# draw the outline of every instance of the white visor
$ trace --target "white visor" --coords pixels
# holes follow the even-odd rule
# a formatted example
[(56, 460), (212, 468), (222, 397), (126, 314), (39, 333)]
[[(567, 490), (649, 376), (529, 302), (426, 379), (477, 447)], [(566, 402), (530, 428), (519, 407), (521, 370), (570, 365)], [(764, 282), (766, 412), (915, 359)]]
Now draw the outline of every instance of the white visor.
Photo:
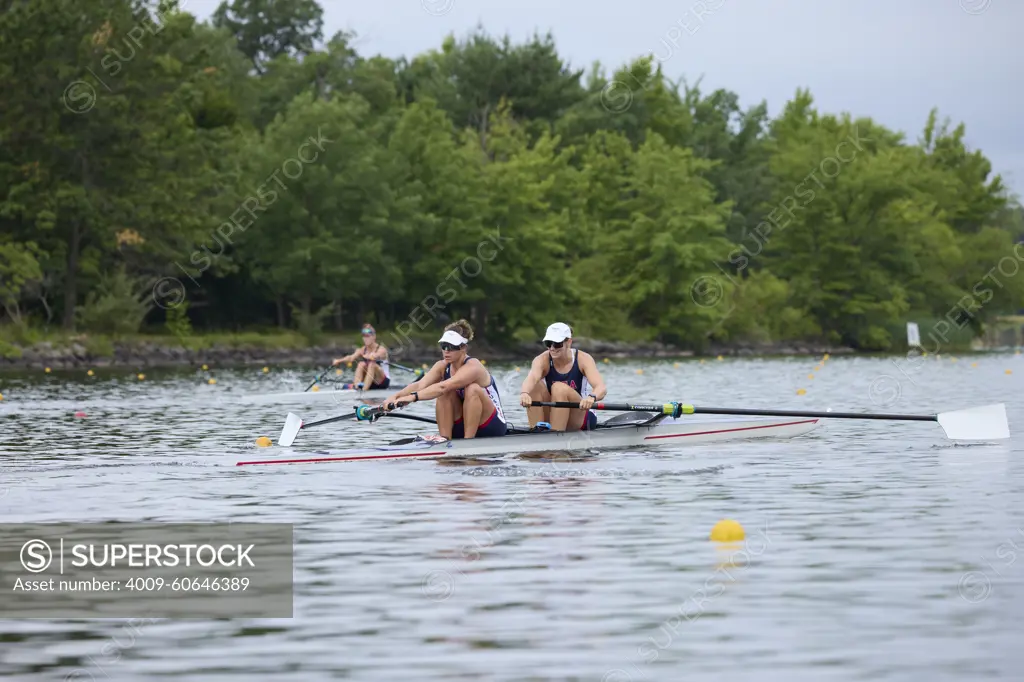
[(467, 344), (468, 340), (463, 337), (457, 332), (453, 330), (447, 330), (439, 340), (439, 343), (446, 342), (455, 345), (460, 345)]
[(554, 323), (547, 328), (543, 341), (547, 341), (560, 342), (571, 337), (572, 334), (569, 326), (563, 323)]

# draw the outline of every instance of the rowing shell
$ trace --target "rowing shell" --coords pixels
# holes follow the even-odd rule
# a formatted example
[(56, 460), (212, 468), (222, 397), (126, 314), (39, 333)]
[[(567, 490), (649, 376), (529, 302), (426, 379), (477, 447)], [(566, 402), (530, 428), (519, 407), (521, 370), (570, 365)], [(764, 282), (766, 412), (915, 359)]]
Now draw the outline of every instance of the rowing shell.
[(393, 385), (386, 389), (357, 390), (355, 383), (338, 384), (337, 388), (316, 390), (319, 386), (305, 392), (290, 392), (270, 394), (251, 394), (239, 397), (239, 401), (245, 403), (287, 403), (325, 401), (332, 398), (339, 403), (355, 398), (366, 398), (377, 397), (384, 398), (402, 389), (405, 385)]
[(817, 426), (818, 418), (759, 418), (705, 420), (701, 421), (683, 417), (678, 419), (666, 418), (651, 423), (600, 426), (592, 432), (563, 432), (549, 431), (521, 433), (494, 438), (461, 439), (449, 441), (436, 436), (407, 439), (412, 441), (366, 449), (334, 450), (260, 460), (238, 461), (237, 466), (280, 464), (307, 464), (369, 460), (467, 458), (550, 451), (567, 451), (609, 448), (690, 445), (739, 440), (791, 438), (807, 433)]

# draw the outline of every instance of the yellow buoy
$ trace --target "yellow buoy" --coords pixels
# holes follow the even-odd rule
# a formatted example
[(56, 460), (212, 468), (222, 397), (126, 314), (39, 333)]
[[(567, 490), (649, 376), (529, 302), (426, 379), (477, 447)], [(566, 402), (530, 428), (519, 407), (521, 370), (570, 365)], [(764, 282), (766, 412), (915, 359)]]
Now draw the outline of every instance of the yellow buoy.
[(710, 534), (710, 540), (718, 542), (735, 542), (745, 540), (745, 532), (741, 525), (737, 521), (730, 519), (724, 519), (715, 524)]
[(482, 365), (486, 365), (486, 360), (482, 359), (480, 361)]
[(700, 364), (704, 364), (706, 360), (702, 359), (700, 360)]
[(516, 366), (514, 369), (515, 372), (518, 373), (521, 371), (520, 367)]
[(139, 373), (136, 377), (140, 380), (144, 380), (145, 379), (145, 375), (143, 373)]
[(807, 391), (803, 388), (801, 388), (796, 391), (797, 395), (805, 395)]
[(347, 365), (348, 368), (351, 368), (352, 366), (352, 362), (348, 362)]
[[(423, 363), (421, 366), (421, 368), (426, 369), (428, 368), (428, 364), (427, 363)], [(348, 365), (351, 366), (351, 365), (352, 364)]]
[(1005, 374), (1009, 375), (1012, 374), (1012, 370), (1008, 369), (1006, 369), (1005, 372)]
[(51, 368), (49, 367), (45, 367), (44, 370), (45, 373), (49, 373), (51, 372)]
[(93, 376), (94, 375), (94, 371), (90, 369), (90, 370), (87, 371), (87, 375), (89, 376)]
[(316, 392), (320, 390), (320, 387), (318, 386), (313, 386), (311, 390), (314, 392)]
[(928, 355), (927, 351), (922, 351), (922, 357), (926, 357)]
[(643, 370), (642, 368), (636, 370), (636, 374), (641, 375), (643, 374)]
[(718, 355), (717, 358), (718, 361), (722, 361), (723, 360), (723, 356), (722, 355)]
[(1, 402), (3, 400), (3, 396), (1, 392), (0, 394), (0, 400)]
[(815, 371), (820, 371), (823, 369), (823, 365), (820, 364), (815, 367)]
[(957, 362), (957, 358), (956, 357), (952, 357), (951, 360), (951, 362)]
[(608, 358), (604, 358), (603, 361), (603, 363), (608, 364), (610, 362)]
[(342, 370), (338, 369), (336, 369), (335, 372), (337, 376), (340, 376), (342, 374)]
[(208, 370), (208, 366), (207, 364), (203, 364), (201, 368), (201, 369), (205, 371)]
[(973, 368), (976, 368), (978, 366), (977, 362), (975, 362), (971, 364), (972, 369)]
[(262, 368), (262, 372), (264, 373), (268, 373), (269, 372), (269, 368), (265, 366)]
[(217, 383), (217, 381), (215, 378), (211, 378), (207, 381), (209, 385), (213, 385)]
[(814, 374), (809, 374), (807, 378), (811, 380), (813, 380), (815, 378)]
[(829, 353), (825, 353), (823, 356), (823, 360), (827, 361), (830, 357), (830, 355)]
[(272, 443), (271, 439), (265, 436), (261, 436), (256, 439), (255, 444), (259, 447), (266, 447), (271, 445)]
[(678, 362), (674, 362), (673, 366), (674, 368), (678, 368), (680, 367), (680, 363)]

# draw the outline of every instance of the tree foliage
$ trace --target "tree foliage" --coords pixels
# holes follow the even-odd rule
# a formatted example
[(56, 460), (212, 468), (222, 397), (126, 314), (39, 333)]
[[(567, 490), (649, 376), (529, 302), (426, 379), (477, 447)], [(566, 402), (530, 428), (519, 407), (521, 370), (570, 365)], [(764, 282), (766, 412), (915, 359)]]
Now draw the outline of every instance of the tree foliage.
[(699, 349), (710, 341), (821, 339), (865, 349), (890, 349), (906, 319), (938, 318), (977, 334), (992, 317), (1024, 307), (1024, 212), (982, 152), (965, 145), (966, 128), (924, 111), (921, 136), (915, 143), (865, 117), (819, 112), (809, 92), (799, 91), (774, 118), (763, 102), (742, 107), (738, 94), (670, 80), (650, 55), (606, 75), (600, 64), (585, 72), (562, 60), (550, 35), (516, 44), (478, 29), (461, 40), (449, 36), (437, 50), (397, 60), (359, 54), (354, 33), (338, 33), (321, 45), (324, 13), (315, 0), (228, 0), (203, 24), (169, 0), (29, 0), (1, 3), (0, 38), (0, 301), (5, 321), (114, 331), (280, 325), (299, 328), (311, 338), (324, 326), (340, 329), (368, 320), (410, 329), (468, 316), (484, 338), (534, 337), (552, 319), (570, 320), (582, 333), (609, 338), (655, 338)]

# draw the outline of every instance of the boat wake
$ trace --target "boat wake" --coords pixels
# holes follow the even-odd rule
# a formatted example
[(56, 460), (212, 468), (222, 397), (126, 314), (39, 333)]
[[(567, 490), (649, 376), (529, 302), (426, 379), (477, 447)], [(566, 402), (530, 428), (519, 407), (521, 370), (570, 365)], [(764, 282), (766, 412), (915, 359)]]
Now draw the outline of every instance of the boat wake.
[(114, 462), (75, 464), (63, 464), (47, 466), (34, 466), (12, 467), (6, 470), (9, 474), (34, 473), (46, 473), (104, 469), (122, 469), (128, 467), (172, 467), (176, 468), (187, 467), (216, 467), (221, 465), (215, 462), (169, 462), (137, 461), (128, 461), (124, 462)]

